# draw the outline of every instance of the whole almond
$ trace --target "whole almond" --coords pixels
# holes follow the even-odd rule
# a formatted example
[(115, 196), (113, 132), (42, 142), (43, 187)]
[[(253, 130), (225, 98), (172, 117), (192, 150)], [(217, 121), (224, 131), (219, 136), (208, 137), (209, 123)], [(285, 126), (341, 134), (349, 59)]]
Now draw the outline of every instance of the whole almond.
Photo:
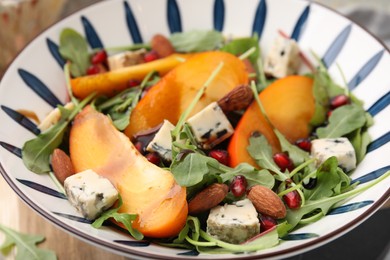
[(157, 53), (160, 58), (163, 58), (175, 53), (175, 50), (173, 46), (169, 40), (164, 36), (160, 34), (157, 34), (152, 38), (151, 43), (151, 48)]
[(65, 179), (75, 173), (75, 171), (70, 158), (65, 152), (60, 149), (55, 149), (53, 152), (51, 159), (51, 164), (55, 175), (61, 184), (64, 184)]
[(233, 111), (242, 110), (249, 106), (251, 103), (253, 99), (253, 93), (250, 87), (246, 85), (240, 85), (232, 90), (219, 100), (217, 102), (223, 111), (225, 113)]
[(197, 194), (195, 196), (189, 203), (188, 205), (188, 209), (190, 214), (196, 214), (207, 211), (208, 210), (218, 205), (225, 198), (227, 194), (229, 189), (227, 185), (225, 184), (223, 184), (215, 183), (207, 187)]
[(283, 202), (275, 192), (268, 188), (264, 186), (258, 185), (254, 185), (250, 190), (247, 196), (251, 201), (256, 209), (259, 213), (267, 215), (273, 218), (280, 219), (286, 217), (286, 208)]

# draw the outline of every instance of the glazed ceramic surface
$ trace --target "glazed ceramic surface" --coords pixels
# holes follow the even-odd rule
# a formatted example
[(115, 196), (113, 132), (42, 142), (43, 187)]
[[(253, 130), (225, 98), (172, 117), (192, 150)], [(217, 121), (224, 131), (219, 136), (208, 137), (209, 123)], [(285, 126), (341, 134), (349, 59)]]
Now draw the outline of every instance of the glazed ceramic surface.
[(315, 53), (322, 60), (334, 79), (339, 83), (347, 86), (356, 96), (364, 101), (364, 107), (373, 117), (375, 121), (369, 132), (372, 138), (365, 158), (351, 176), (353, 180), (363, 185), (377, 178), (390, 169), (390, 122), (390, 56), (389, 51), (368, 32), (344, 17), (322, 6), (299, 0), (205, 0), (192, 1), (180, 0), (114, 0), (102, 2), (73, 14), (45, 31), (23, 50), (8, 69), (0, 85), (0, 158), (2, 175), (19, 196), (31, 207), (49, 221), (72, 234), (92, 244), (132, 258), (183, 259), (251, 259), (288, 257), (320, 246), (344, 234), (365, 220), (384, 204), (390, 193), (390, 177), (384, 180), (366, 191), (336, 207), (328, 215), (317, 222), (303, 227), (285, 237), (278, 246), (266, 250), (245, 254), (207, 255), (188, 250), (167, 248), (145, 241), (136, 241), (121, 231), (109, 226), (99, 229), (93, 228), (70, 204), (48, 175), (38, 175), (28, 171), (22, 163), (21, 152), (24, 142), (39, 134), (37, 125), (17, 111), (26, 110), (34, 111), (41, 120), (55, 107), (68, 101), (63, 66), (65, 62), (58, 53), (59, 35), (63, 28), (70, 27), (85, 35), (91, 48), (122, 46), (134, 43), (148, 42), (155, 33), (168, 34), (195, 29), (214, 29), (222, 32), (227, 36), (249, 36), (256, 33), (261, 37), (259, 42), (263, 54), (267, 52), (280, 30), (297, 41), (303, 53), (310, 57)]

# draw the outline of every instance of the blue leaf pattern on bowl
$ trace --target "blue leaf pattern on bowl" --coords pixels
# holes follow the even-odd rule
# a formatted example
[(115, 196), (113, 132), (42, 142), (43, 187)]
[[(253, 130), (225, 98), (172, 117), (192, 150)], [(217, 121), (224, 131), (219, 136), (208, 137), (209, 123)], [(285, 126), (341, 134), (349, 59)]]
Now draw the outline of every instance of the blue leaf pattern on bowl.
[(355, 89), (372, 71), (376, 66), (380, 60), (383, 55), (384, 51), (385, 50), (381, 50), (370, 59), (358, 72), (350, 81), (348, 84), (348, 88), (351, 90)]
[(376, 149), (384, 145), (390, 141), (390, 131), (388, 132), (369, 144), (367, 148), (367, 153), (371, 152)]
[(83, 218), (81, 217), (68, 214), (61, 213), (57, 212), (52, 212), (53, 214), (66, 218), (70, 220), (79, 222), (81, 223), (92, 224), (92, 221), (85, 218)]
[(114, 242), (125, 245), (133, 247), (146, 247), (150, 245), (150, 242), (148, 241), (143, 241), (145, 240), (139, 241), (123, 240), (116, 240), (112, 241)]
[(100, 39), (100, 38), (95, 30), (93, 26), (85, 16), (82, 16), (81, 19), (83, 25), (87, 40), (92, 49), (100, 48), (104, 48), (103, 44)]
[(367, 111), (369, 113), (373, 116), (377, 115), (380, 112), (390, 104), (390, 91), (389, 91), (371, 106)]
[(222, 31), (223, 30), (224, 22), (225, 11), (224, 0), (215, 0), (214, 5), (214, 13), (213, 17), (214, 29), (218, 31)]
[(10, 117), (16, 122), (28, 130), (36, 135), (40, 134), (40, 131), (34, 123), (26, 117), (18, 112), (6, 106), (2, 105), (1, 106), (2, 110)]
[(124, 4), (126, 19), (127, 26), (133, 41), (133, 43), (143, 43), (143, 40), (138, 27), (137, 22), (134, 16), (130, 6), (127, 1), (123, 1)]
[(62, 105), (61, 101), (52, 93), (49, 89), (40, 79), (29, 72), (23, 69), (18, 69), (18, 72), (20, 76), (27, 85), (28, 86), (37, 94), (53, 107), (55, 107), (58, 105)]
[(328, 215), (334, 215), (348, 212), (356, 210), (371, 204), (375, 201), (369, 200), (365, 200), (367, 201), (364, 201), (348, 204), (334, 208), (328, 212)]
[(358, 178), (351, 181), (351, 184), (353, 184), (357, 182), (359, 182), (359, 184), (362, 184), (370, 181), (376, 179), (384, 174), (388, 171), (390, 170), (390, 165), (388, 166), (386, 166), (371, 172)]
[(57, 62), (62, 69), (66, 63), (66, 60), (63, 59), (59, 51), (59, 46), (50, 39), (48, 37), (46, 40), (47, 46), (49, 50), (49, 51), (53, 57)]
[(4, 148), (6, 150), (20, 158), (22, 158), (22, 154), (21, 149), (10, 144), (4, 142), (0, 142), (0, 146)]
[(67, 199), (66, 195), (57, 191), (42, 185), (38, 183), (27, 180), (21, 179), (15, 179), (24, 185), (37, 191), (59, 198), (63, 199)]
[(255, 17), (253, 23), (252, 30), (252, 34), (255, 34), (255, 32), (260, 39), (261, 37), (266, 19), (267, 11), (267, 5), (265, 0), (260, 0), (260, 1), (256, 10)]
[(327, 50), (322, 59), (322, 63), (323, 62), (325, 67), (328, 68), (332, 65), (338, 55), (341, 51), (344, 46), (346, 41), (348, 38), (352, 28), (352, 25), (350, 24), (341, 31)]
[(169, 28), (171, 33), (181, 32), (182, 30), (181, 17), (179, 9), (176, 1), (174, 0), (168, 0), (167, 3), (167, 16)]
[(303, 30), (309, 15), (310, 11), (310, 5), (309, 5), (307, 6), (306, 6), (300, 17), (297, 22), (292, 33), (290, 38), (296, 40), (294, 41), (299, 41), (300, 36), (302, 31)]
[(319, 235), (314, 233), (298, 233), (296, 234), (289, 234), (281, 238), (281, 239), (286, 241), (289, 240), (300, 240), (314, 238), (319, 237)]
[(182, 252), (177, 254), (177, 255), (192, 256), (198, 256), (199, 254), (200, 253), (195, 250), (191, 250), (191, 251)]

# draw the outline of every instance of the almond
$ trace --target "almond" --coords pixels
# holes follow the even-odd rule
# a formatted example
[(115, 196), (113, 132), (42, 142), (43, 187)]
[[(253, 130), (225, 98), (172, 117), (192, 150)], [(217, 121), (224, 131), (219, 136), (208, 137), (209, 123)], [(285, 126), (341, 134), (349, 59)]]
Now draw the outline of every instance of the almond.
[(189, 203), (188, 205), (188, 209), (190, 214), (197, 214), (208, 210), (218, 205), (225, 198), (227, 194), (229, 189), (227, 185), (225, 184), (214, 183), (203, 190), (197, 194), (195, 196)]
[(73, 165), (70, 158), (65, 152), (60, 149), (55, 149), (53, 152), (51, 159), (52, 168), (55, 175), (61, 184), (64, 184), (65, 179), (70, 176), (74, 174), (75, 172)]
[(223, 111), (225, 113), (233, 111), (242, 110), (249, 106), (251, 103), (253, 99), (253, 93), (250, 87), (246, 85), (240, 85), (232, 90), (219, 100), (217, 102)]
[(160, 34), (157, 34), (152, 38), (151, 43), (151, 48), (157, 53), (160, 58), (163, 58), (175, 53), (175, 50), (173, 46), (169, 40), (164, 36)]
[(258, 185), (254, 185), (250, 190), (247, 196), (251, 201), (256, 209), (259, 213), (264, 214), (276, 219), (280, 219), (286, 217), (286, 208), (283, 202), (275, 192), (268, 188), (264, 186)]

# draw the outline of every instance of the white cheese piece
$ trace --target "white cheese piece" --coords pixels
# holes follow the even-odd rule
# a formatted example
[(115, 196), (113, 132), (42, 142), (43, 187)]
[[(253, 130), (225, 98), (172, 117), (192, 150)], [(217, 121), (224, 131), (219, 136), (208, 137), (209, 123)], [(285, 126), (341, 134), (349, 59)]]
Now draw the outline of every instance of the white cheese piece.
[[(38, 126), (38, 128), (42, 131), (44, 131), (48, 129), (59, 121), (61, 117), (61, 111), (57, 108), (56, 108), (52, 110)], [(64, 108), (70, 110), (74, 108), (74, 104), (72, 102), (68, 102), (70, 103), (65, 104)]]
[(285, 38), (279, 35), (275, 40), (269, 53), (264, 62), (264, 72), (276, 78), (280, 78), (284, 77), (288, 75), (296, 74), (298, 70), (301, 63), (301, 59), (299, 56), (299, 48), (295, 40)]
[(197, 141), (202, 145), (204, 149), (211, 149), (216, 145), (220, 143), (229, 137), (233, 134), (234, 130), (228, 119), (225, 115), (222, 110), (217, 103), (218, 102), (213, 102), (206, 107), (202, 110), (187, 120), (187, 124), (188, 123)]
[(65, 179), (64, 185), (65, 191), (69, 201), (77, 210), (81, 212), (84, 217), (90, 220), (93, 220), (100, 216), (100, 214), (112, 206), (118, 198), (118, 192), (109, 180), (99, 175), (92, 170), (87, 170), (73, 175)]
[(148, 145), (146, 148), (147, 151), (152, 152), (157, 152), (160, 156), (166, 160), (171, 161), (172, 159), (172, 144), (171, 131), (176, 127), (167, 120), (164, 120), (163, 124), (162, 125), (152, 140)]
[(318, 166), (331, 156), (335, 156), (337, 159), (340, 167), (344, 169), (347, 172), (352, 170), (356, 168), (356, 158), (355, 151), (352, 145), (346, 137), (342, 137), (340, 138), (331, 138), (317, 139), (312, 141), (311, 154), (313, 157), (317, 159), (317, 166)]
[(139, 49), (141, 50), (133, 51), (126, 51), (118, 54), (112, 55), (107, 58), (108, 64), (110, 70), (115, 70), (130, 66), (139, 64), (144, 62), (143, 58), (146, 51), (145, 49)]
[(207, 232), (218, 239), (230, 243), (239, 244), (259, 234), (260, 230), (260, 225), (257, 212), (251, 201), (248, 199), (243, 199), (245, 200), (238, 201), (234, 204), (226, 204), (223, 206), (218, 206), (211, 209), (207, 222)]

